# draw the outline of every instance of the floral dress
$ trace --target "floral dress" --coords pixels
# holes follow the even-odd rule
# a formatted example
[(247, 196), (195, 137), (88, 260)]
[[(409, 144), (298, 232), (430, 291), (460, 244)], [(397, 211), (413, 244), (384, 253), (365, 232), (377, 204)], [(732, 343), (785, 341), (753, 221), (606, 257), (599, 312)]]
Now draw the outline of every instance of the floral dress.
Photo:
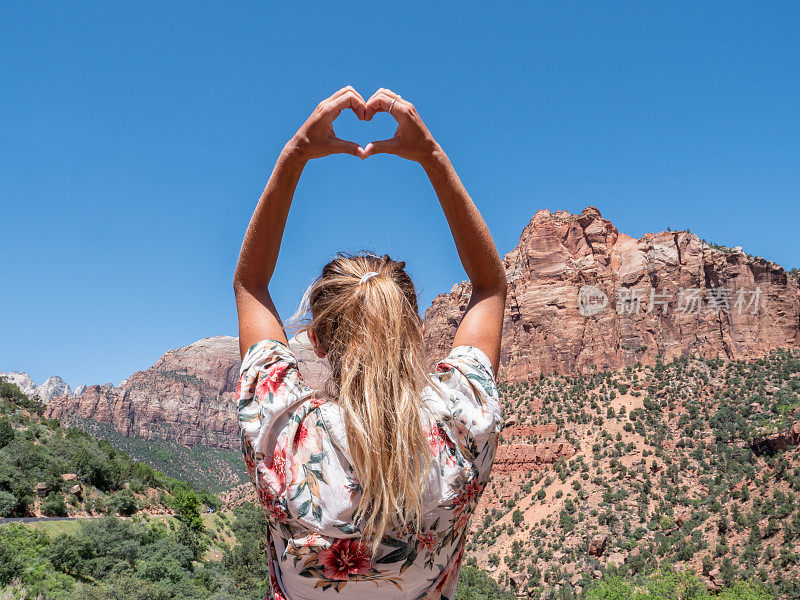
[(489, 477), (501, 425), (501, 411), (491, 363), (481, 350), (472, 346), (457, 346), (436, 367), (422, 396), (429, 410), (424, 419), (433, 461), (423, 499), (424, 522), (420, 535), (407, 526), (389, 531), (373, 559), (352, 517), (362, 495), (349, 453), (344, 424), (337, 403), (326, 399), (302, 381), (296, 357), (286, 344), (268, 338), (251, 346), (243, 359), (237, 392), (242, 449), (246, 466), (268, 520), (271, 590), (266, 597), (271, 600), (312, 600), (328, 598), (332, 589), (352, 599), (452, 599), (466, 542), (468, 523)]

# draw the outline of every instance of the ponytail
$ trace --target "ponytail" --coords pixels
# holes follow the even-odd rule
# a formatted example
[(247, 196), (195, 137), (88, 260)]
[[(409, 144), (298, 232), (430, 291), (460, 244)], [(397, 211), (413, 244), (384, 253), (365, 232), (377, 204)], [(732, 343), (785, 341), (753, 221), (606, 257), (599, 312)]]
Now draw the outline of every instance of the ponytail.
[(339, 253), (336, 258), (323, 268), (323, 273), (308, 289), (292, 321), (296, 322), (309, 309), (312, 316), (299, 331), (313, 331), (333, 368), (323, 390), (338, 402), (341, 409), (354, 468), (361, 487), (362, 496), (353, 518), (375, 553), (385, 532), (393, 525), (406, 522), (418, 533), (422, 523), (422, 501), (431, 455), (425, 429), (422, 391), (427, 384), (421, 325), (413, 282), (404, 270), (405, 263), (366, 253), (354, 255)]

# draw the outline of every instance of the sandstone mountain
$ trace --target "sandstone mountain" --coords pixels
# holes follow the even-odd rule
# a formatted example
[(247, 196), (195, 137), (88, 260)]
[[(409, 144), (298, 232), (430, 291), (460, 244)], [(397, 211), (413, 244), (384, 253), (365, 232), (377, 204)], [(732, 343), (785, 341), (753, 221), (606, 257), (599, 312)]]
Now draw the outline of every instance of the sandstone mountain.
[[(169, 351), (147, 370), (134, 373), (117, 388), (107, 384), (87, 386), (79, 396), (64, 396), (48, 404), (45, 415), (49, 418), (57, 418), (66, 424), (90, 420), (111, 425), (119, 434), (147, 439), (162, 439), (189, 446), (199, 445), (227, 449), (238, 448), (237, 425), (235, 415), (235, 396), (240, 364), (238, 339), (230, 336), (217, 336), (198, 341), (185, 347)], [(292, 339), (290, 344), (300, 360), (306, 381), (315, 386), (325, 375), (325, 363), (316, 359), (306, 340)], [(315, 361), (306, 366), (305, 359)]]
[(73, 393), (69, 385), (57, 376), (51, 376), (42, 384), (37, 386), (35, 382), (28, 373), (15, 371), (4, 373), (0, 373), (0, 376), (19, 387), (24, 393), (30, 397), (38, 397), (40, 401), (46, 404), (55, 398), (62, 396), (71, 396)]
[[(737, 359), (761, 355), (772, 348), (800, 346), (800, 289), (798, 279), (773, 262), (746, 254), (739, 248), (714, 247), (687, 231), (671, 231), (644, 235), (640, 240), (621, 233), (592, 206), (577, 215), (539, 210), (523, 231), (518, 246), (504, 257), (509, 287), (504, 329), (500, 377), (506, 381), (525, 381), (541, 374), (589, 373), (642, 363), (652, 365), (659, 356), (666, 360), (693, 354), (708, 358)], [(427, 347), (432, 357), (446, 355), (472, 289), (467, 281), (436, 297), (425, 314)]]

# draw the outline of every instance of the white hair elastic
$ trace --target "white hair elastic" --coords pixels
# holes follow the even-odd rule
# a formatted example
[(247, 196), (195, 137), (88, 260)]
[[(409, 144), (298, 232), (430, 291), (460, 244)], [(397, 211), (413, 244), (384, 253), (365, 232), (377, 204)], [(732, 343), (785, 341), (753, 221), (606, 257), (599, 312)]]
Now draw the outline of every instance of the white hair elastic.
[(367, 281), (370, 278), (380, 274), (377, 272), (371, 271), (369, 272), (368, 272), (362, 276), (358, 283), (360, 285)]

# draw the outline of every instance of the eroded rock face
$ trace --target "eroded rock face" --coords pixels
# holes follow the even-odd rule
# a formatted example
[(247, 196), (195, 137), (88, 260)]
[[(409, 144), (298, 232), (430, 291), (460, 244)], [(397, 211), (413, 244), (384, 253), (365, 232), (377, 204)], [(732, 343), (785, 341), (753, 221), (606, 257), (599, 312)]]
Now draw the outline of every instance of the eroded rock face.
[(118, 432), (124, 435), (135, 435), (148, 439), (166, 439), (190, 446), (200, 444), (222, 448), (234, 448), (237, 443), (237, 426), (235, 414), (235, 394), (240, 363), (237, 339), (229, 336), (218, 336), (204, 339), (182, 348), (168, 351), (149, 369), (135, 373), (118, 388), (107, 385), (88, 386), (79, 397), (60, 397), (48, 404), (45, 415), (69, 423), (71, 418), (79, 417), (113, 425)]
[(498, 446), (493, 471), (500, 473), (534, 471), (553, 464), (559, 460), (572, 457), (576, 451), (572, 445), (562, 442), (531, 444), (502, 444)]
[(800, 421), (795, 421), (791, 426), (784, 431), (764, 436), (759, 437), (753, 440), (751, 446), (756, 454), (774, 454), (777, 452), (786, 450), (794, 446), (800, 445)]
[[(683, 231), (648, 234), (638, 240), (621, 233), (593, 207), (580, 214), (538, 212), (522, 233), (519, 245), (503, 259), (510, 284), (503, 335), (501, 380), (518, 381), (549, 373), (570, 374), (654, 362), (661, 355), (665, 361), (691, 352), (707, 357), (745, 358), (761, 354), (774, 347), (800, 345), (800, 286), (778, 264), (734, 250), (724, 251), (711, 248), (694, 235)], [(78, 397), (61, 397), (49, 402), (46, 415), (67, 422), (74, 416), (112, 424), (122, 434), (230, 449), (238, 449), (235, 391), (240, 363), (236, 338), (218, 335), (166, 353), (153, 367), (134, 374), (117, 388), (110, 385), (86, 387)], [(437, 296), (426, 313), (426, 344), (431, 358), (446, 357), (471, 291), (468, 282), (455, 285), (450, 293)], [(573, 455), (569, 444), (509, 444), (498, 451), (498, 469), (519, 472)], [(760, 293), (757, 311), (742, 305), (737, 311), (735, 295), (728, 299), (727, 311), (701, 310), (697, 312), (677, 310), (679, 290), (694, 290), (706, 304), (712, 289), (726, 288)], [(330, 369), (325, 360), (316, 358), (306, 339), (289, 342), (300, 360), (300, 368), (308, 385), (319, 387)], [(554, 435), (554, 425), (536, 428), (511, 426), (504, 431), (504, 438)], [(631, 290), (640, 290), (638, 308), (621, 302), (621, 311), (615, 310), (617, 297), (631, 296)], [(658, 303), (672, 293), (672, 302)]]
[(72, 396), (72, 391), (69, 385), (59, 377), (55, 376), (51, 376), (42, 384), (36, 388), (35, 394), (46, 404), (53, 400), (54, 398), (62, 396)]
[[(120, 434), (148, 439), (165, 439), (189, 446), (204, 445), (219, 448), (238, 449), (239, 445), (235, 398), (240, 366), (238, 339), (230, 336), (218, 336), (204, 339), (179, 349), (169, 351), (147, 370), (134, 373), (117, 388), (110, 384), (86, 386), (79, 396), (58, 398), (47, 405), (45, 417), (58, 419), (67, 424), (75, 417), (111, 424)], [(303, 377), (313, 388), (327, 376), (327, 362), (316, 357), (305, 339), (293, 340), (289, 343), (297, 355)]]
[(25, 394), (31, 397), (35, 395), (36, 389), (36, 385), (34, 381), (28, 373), (15, 371), (0, 373), (0, 377), (3, 377), (6, 381), (15, 385)]
[[(711, 247), (689, 232), (663, 232), (636, 239), (621, 233), (591, 206), (578, 215), (540, 210), (522, 232), (519, 245), (503, 258), (510, 287), (504, 323), (500, 379), (520, 382), (542, 374), (571, 374), (618, 368), (641, 362), (652, 365), (659, 356), (666, 360), (693, 353), (706, 357), (738, 359), (759, 355), (773, 348), (800, 345), (800, 286), (781, 266), (735, 249), (722, 250)], [(471, 293), (470, 282), (461, 282), (447, 294), (437, 296), (425, 315), (427, 348), (431, 357), (446, 356)]]

